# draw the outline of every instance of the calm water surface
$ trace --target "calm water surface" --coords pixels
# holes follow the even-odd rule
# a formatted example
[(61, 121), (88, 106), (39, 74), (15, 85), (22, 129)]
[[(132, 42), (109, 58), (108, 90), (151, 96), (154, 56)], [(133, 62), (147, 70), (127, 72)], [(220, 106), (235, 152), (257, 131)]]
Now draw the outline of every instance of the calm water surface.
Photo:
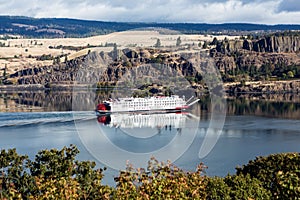
[[(277, 97), (273, 99), (240, 97), (228, 100), (228, 110), (223, 130), (212, 151), (205, 157), (200, 159), (198, 155), (201, 146), (206, 135), (206, 131), (210, 122), (210, 108), (208, 99), (202, 99), (200, 104), (194, 107), (191, 113), (200, 115), (200, 121), (195, 120), (189, 116), (167, 116), (168, 124), (151, 123), (163, 117), (159, 116), (144, 116), (140, 118), (136, 116), (123, 116), (127, 121), (121, 126), (114, 122), (120, 120), (120, 116), (110, 116), (110, 123), (104, 125), (103, 120), (97, 119), (93, 112), (72, 112), (69, 103), (61, 99), (64, 95), (58, 97), (48, 96), (52, 101), (48, 102), (37, 94), (14, 94), (1, 95), (0, 101), (2, 101), (0, 117), (0, 149), (16, 148), (20, 154), (28, 154), (32, 159), (40, 149), (60, 148), (74, 143), (81, 151), (77, 158), (81, 160), (95, 160), (100, 168), (111, 162), (117, 162), (125, 168), (126, 158), (120, 159), (118, 155), (105, 148), (109, 143), (129, 152), (142, 153), (154, 151), (170, 144), (170, 158), (172, 153), (176, 152), (176, 148), (185, 142), (186, 138), (192, 138), (189, 148), (175, 161), (176, 165), (187, 170), (195, 170), (197, 165), (201, 162), (208, 166), (207, 174), (212, 176), (216, 175), (223, 176), (229, 173), (235, 173), (235, 166), (246, 164), (249, 160), (261, 155), (283, 152), (300, 152), (300, 109), (298, 97)], [(104, 182), (113, 185), (113, 176), (117, 175), (117, 170), (108, 168)], [(104, 133), (105, 138), (100, 136), (100, 132)], [(25, 104), (24, 95), (28, 95)], [(146, 166), (138, 166), (133, 163), (137, 168)], [(67, 94), (66, 99), (71, 99)], [(142, 121), (143, 127), (139, 126)], [(106, 158), (110, 159), (107, 163)]]

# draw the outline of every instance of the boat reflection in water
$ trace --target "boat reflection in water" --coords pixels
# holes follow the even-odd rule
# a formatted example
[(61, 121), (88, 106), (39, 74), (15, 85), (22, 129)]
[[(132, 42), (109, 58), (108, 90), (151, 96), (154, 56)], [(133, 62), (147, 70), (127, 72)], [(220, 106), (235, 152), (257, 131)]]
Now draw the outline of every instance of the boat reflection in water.
[(135, 112), (123, 113), (119, 113), (101, 114), (97, 116), (97, 121), (92, 120), (80, 121), (76, 124), (81, 142), (94, 158), (101, 163), (113, 169), (120, 170), (124, 169), (124, 165), (128, 160), (136, 166), (146, 168), (149, 160), (153, 156), (159, 160), (168, 160), (175, 161), (187, 151), (193, 142), (199, 129), (199, 117), (193, 117), (193, 115), (187, 112)]
[(110, 127), (130, 129), (137, 128), (152, 128), (163, 129), (161, 128), (169, 129), (174, 128), (178, 130), (180, 130), (185, 127), (186, 122), (187, 118), (190, 114), (186, 112), (173, 112), (169, 113), (121, 113), (107, 114), (99, 115), (97, 119), (99, 123), (103, 124)]

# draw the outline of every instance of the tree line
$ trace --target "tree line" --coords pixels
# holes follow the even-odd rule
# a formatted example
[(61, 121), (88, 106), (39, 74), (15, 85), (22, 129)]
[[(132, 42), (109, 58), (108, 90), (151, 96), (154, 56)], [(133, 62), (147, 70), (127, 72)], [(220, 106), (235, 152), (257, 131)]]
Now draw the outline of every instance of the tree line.
[(300, 153), (284, 153), (271, 155), (263, 157), (258, 157), (242, 167), (238, 167), (235, 174), (222, 177), (210, 177), (205, 174), (205, 167), (203, 163), (199, 164), (195, 172), (185, 171), (168, 162), (161, 162), (153, 158), (149, 159), (148, 169), (135, 168), (130, 164), (115, 177), (116, 187), (101, 184), (105, 169), (97, 168), (95, 162), (91, 161), (79, 161), (74, 158), (80, 152), (76, 146), (71, 145), (60, 150), (56, 149), (42, 150), (36, 155), (34, 160), (29, 159), (27, 155), (19, 155), (15, 149), (1, 150), (0, 155), (0, 198), (3, 199), (205, 199), (209, 200), (216, 199), (243, 199), (247, 200), (252, 199), (297, 199), (300, 195)]

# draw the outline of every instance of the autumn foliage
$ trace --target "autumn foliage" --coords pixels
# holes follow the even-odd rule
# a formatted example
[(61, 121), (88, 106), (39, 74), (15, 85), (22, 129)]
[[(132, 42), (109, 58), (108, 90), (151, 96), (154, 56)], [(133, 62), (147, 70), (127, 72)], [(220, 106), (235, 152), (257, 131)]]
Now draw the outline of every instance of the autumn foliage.
[(300, 170), (299, 153), (291, 153), (271, 155), (267, 157), (259, 157), (240, 168), (237, 168), (237, 174), (224, 177), (209, 177), (205, 175), (205, 166), (201, 163), (195, 172), (188, 172), (181, 169), (169, 162), (165, 163), (152, 158), (149, 161), (147, 169), (135, 168), (129, 163), (124, 171), (120, 171), (119, 175), (115, 178), (116, 186), (114, 187), (102, 184), (101, 181), (104, 175), (104, 169), (96, 169), (96, 162), (86, 161), (78, 161), (75, 158), (79, 151), (76, 146), (72, 145), (59, 150), (55, 149), (39, 151), (34, 160), (30, 160), (27, 156), (17, 154), (16, 149), (2, 150), (0, 153), (0, 199), (210, 199), (297, 199), (300, 193), (299, 168)]

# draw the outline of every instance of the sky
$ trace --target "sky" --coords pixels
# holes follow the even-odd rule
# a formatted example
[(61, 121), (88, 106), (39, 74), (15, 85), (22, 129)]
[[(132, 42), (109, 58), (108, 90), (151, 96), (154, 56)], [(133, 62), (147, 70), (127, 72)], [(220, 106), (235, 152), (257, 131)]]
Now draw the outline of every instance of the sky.
[(217, 0), (213, 1), (207, 0), (0, 0), (0, 15), (8, 15), (27, 16), (41, 18), (47, 17), (70, 18), (104, 21), (135, 22), (182, 22), (205, 23), (224, 23), (228, 22), (232, 23), (241, 22), (248, 23), (271, 24), (300, 24), (300, 0)]

